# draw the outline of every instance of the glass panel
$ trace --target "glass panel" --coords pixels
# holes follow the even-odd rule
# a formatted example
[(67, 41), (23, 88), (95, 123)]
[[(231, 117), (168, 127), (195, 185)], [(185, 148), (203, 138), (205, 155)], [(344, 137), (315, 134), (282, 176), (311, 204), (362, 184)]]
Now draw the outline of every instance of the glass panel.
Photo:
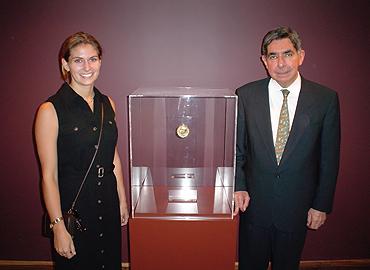
[(133, 217), (170, 218), (178, 219), (185, 218), (232, 218), (235, 162), (236, 96), (229, 91), (221, 89), (170, 88), (172, 89), (139, 89), (129, 97), (130, 155), (132, 213)]

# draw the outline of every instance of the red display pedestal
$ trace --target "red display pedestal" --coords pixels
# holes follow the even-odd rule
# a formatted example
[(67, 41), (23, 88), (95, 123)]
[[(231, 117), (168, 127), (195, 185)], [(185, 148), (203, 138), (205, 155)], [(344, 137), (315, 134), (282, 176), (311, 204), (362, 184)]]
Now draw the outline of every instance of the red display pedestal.
[(236, 243), (238, 224), (238, 219), (190, 220), (173, 220), (157, 219), (135, 218), (130, 220), (129, 224), (130, 246), (130, 270), (199, 270), (211, 269), (224, 270), (235, 270), (236, 247)]

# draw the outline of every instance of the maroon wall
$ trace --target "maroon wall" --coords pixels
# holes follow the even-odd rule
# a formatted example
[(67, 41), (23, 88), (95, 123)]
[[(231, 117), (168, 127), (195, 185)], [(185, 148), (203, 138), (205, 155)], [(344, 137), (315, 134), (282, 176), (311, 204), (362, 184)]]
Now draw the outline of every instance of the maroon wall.
[[(2, 0), (0, 8), (0, 31), (1, 35), (0, 110), (1, 120), (0, 147), (2, 154), (0, 161), (0, 233), (0, 259), (49, 260), (49, 242), (40, 236), (40, 220), (42, 209), (40, 201), (38, 164), (34, 154), (32, 128), (35, 112), (39, 104), (56, 91), (61, 82), (58, 75), (57, 54), (60, 44), (67, 35), (80, 30), (92, 33), (100, 40), (104, 48), (102, 72), (97, 85), (115, 100), (118, 108), (119, 146), (127, 178), (127, 115), (126, 96), (138, 87), (151, 86), (196, 86), (234, 89), (244, 83), (264, 77), (265, 72), (259, 59), (260, 41), (265, 32), (279, 25), (291, 25), (301, 33), (306, 51), (306, 57), (302, 72), (305, 77), (327, 85), (337, 90), (340, 94), (342, 114), (342, 145), (341, 166), (334, 210), (325, 226), (317, 232), (310, 232), (304, 252), (304, 259), (364, 258), (369, 256), (369, 215), (370, 211), (369, 194), (369, 129), (365, 127), (369, 120), (369, 50), (369, 0), (340, 1), (302, 0), (271, 1), (267, 0), (250, 1), (236, 0), (168, 0), (104, 1), (54, 1), (44, 0), (34, 1)], [(124, 229), (123, 242), (123, 260), (128, 262), (127, 233)]]

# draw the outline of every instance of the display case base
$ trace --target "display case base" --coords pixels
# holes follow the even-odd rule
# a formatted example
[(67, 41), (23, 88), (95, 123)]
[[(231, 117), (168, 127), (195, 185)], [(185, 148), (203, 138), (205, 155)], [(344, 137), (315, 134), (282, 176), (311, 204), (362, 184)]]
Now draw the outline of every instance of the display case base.
[(129, 225), (130, 245), (130, 270), (190, 270), (218, 269), (221, 270), (234, 270), (235, 266), (237, 239), (238, 219), (211, 220), (171, 220), (138, 218), (130, 219)]

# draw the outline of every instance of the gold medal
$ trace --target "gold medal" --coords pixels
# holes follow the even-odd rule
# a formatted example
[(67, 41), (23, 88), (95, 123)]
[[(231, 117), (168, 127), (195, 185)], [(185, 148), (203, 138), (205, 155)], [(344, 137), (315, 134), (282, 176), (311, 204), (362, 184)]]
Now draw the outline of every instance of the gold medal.
[(190, 130), (188, 126), (184, 124), (182, 124), (178, 126), (176, 130), (176, 133), (178, 137), (184, 139), (182, 138), (186, 138), (190, 133)]

